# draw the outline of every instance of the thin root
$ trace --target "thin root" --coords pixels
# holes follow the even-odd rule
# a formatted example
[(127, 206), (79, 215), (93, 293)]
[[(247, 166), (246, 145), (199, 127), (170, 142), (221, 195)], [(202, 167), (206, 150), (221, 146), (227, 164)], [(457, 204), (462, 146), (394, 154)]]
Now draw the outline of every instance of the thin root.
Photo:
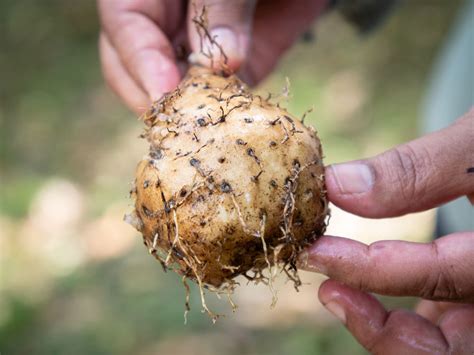
[(270, 290), (272, 294), (272, 302), (270, 306), (270, 308), (274, 308), (276, 304), (277, 300), (277, 295), (275, 290), (273, 286), (273, 280), (274, 276), (273, 272), (272, 265), (268, 257), (268, 252), (267, 247), (264, 236), (265, 232), (266, 215), (264, 214), (262, 215), (260, 226), (260, 230), (257, 235), (261, 238), (265, 259), (269, 270), (268, 285)]
[(240, 206), (238, 204), (236, 200), (235, 195), (233, 192), (231, 195), (232, 201), (237, 211), (239, 220), (243, 228), (244, 232), (248, 234), (255, 235), (255, 233), (250, 230), (247, 225), (245, 221), (241, 212)]
[(182, 281), (186, 291), (185, 303), (184, 322), (185, 326), (187, 323), (187, 315), (190, 310), (190, 288), (187, 282), (186, 281), (186, 276), (185, 274), (182, 278)]

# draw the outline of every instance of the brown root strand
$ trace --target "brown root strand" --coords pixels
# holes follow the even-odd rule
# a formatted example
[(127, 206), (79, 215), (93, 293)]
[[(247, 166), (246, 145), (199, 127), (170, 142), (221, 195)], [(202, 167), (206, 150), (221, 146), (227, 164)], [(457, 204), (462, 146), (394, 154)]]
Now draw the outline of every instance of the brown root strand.
[(187, 315), (191, 309), (190, 308), (190, 288), (187, 282), (186, 283), (186, 278), (185, 274), (182, 278), (182, 282), (184, 286), (186, 291), (185, 302), (184, 322), (185, 326), (187, 323)]
[[(200, 53), (210, 60), (210, 67), (213, 68), (214, 66), (214, 60), (212, 51), (212, 47), (215, 46), (218, 48), (220, 55), (223, 60), (220, 70), (224, 73), (230, 74), (230, 71), (227, 65), (228, 61), (228, 57), (220, 44), (216, 40), (216, 36), (212, 36), (209, 31), (208, 26), (207, 14), (207, 10), (206, 6), (203, 6), (200, 13), (197, 8), (195, 3), (193, 3), (194, 9), (196, 15), (191, 19), (195, 27), (200, 39)], [(206, 39), (209, 43), (208, 47), (204, 49), (204, 43)]]

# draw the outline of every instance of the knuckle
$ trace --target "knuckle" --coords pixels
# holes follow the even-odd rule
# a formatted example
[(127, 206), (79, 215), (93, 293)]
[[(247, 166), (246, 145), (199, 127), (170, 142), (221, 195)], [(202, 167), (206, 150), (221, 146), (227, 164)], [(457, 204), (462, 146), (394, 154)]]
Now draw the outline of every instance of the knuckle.
[(399, 334), (399, 324), (403, 323), (403, 320), (406, 316), (406, 312), (402, 310), (396, 309), (397, 310), (388, 311), (379, 327), (372, 338), (368, 341), (366, 345), (366, 349), (371, 353), (376, 354), (398, 354), (399, 350), (392, 349), (394, 350), (387, 349), (386, 342), (398, 338)]
[(436, 241), (431, 243), (432, 248), (432, 252), (434, 256), (433, 269), (427, 276), (421, 291), (420, 296), (425, 299), (436, 300), (454, 300), (462, 298), (461, 297), (459, 290), (456, 284), (455, 279), (451, 273), (449, 268), (443, 260)]
[(457, 300), (462, 298), (455, 283), (451, 277), (444, 271), (440, 270), (436, 272), (426, 284), (421, 293), (421, 298), (428, 299), (437, 301), (446, 300)]
[(403, 199), (406, 203), (412, 203), (415, 197), (423, 196), (425, 189), (426, 183), (429, 178), (429, 172), (432, 165), (432, 160), (429, 152), (425, 149), (415, 148), (409, 143), (391, 150), (387, 163), (391, 165), (385, 168), (389, 173), (391, 183), (397, 188), (398, 196)]

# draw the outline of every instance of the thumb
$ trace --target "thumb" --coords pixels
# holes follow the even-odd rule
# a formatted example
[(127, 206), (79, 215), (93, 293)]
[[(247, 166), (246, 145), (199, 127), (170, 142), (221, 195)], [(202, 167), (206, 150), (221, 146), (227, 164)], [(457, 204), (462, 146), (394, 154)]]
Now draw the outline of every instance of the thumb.
[(399, 309), (387, 311), (379, 301), (371, 295), (332, 280), (326, 280), (320, 287), (318, 296), (322, 304), (332, 313), (344, 323), (347, 328), (360, 344), (372, 354), (473, 354), (473, 348), (472, 337), (474, 325), (474, 306), (466, 305), (446, 312), (440, 320), (435, 324), (414, 313)]
[(195, 56), (193, 60), (201, 65), (210, 66), (216, 69), (228, 68), (233, 71), (237, 70), (245, 59), (249, 50), (253, 16), (256, 0), (234, 0), (230, 1), (224, 0), (219, 1), (203, 0), (196, 0), (190, 6), (188, 10), (188, 32), (191, 48)]
[(424, 210), (434, 207), (463, 195), (470, 196), (474, 193), (474, 147), (472, 139), (474, 135), (474, 109), (447, 128), (397, 147), (375, 157), (367, 159), (341, 164), (332, 165), (326, 169), (326, 184), (330, 201), (345, 210), (362, 216), (376, 218), (391, 217)]

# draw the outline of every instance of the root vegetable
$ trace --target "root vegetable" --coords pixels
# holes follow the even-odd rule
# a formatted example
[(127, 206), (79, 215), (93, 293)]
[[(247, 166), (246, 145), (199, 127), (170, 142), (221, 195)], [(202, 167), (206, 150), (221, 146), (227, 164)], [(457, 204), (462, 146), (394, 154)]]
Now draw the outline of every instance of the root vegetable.
[(135, 200), (135, 211), (127, 218), (143, 235), (144, 243), (165, 268), (171, 267), (185, 278), (195, 280), (203, 288), (232, 291), (236, 276), (243, 275), (250, 280), (266, 282), (272, 287), (274, 271), (280, 267), (298, 287), (300, 283), (296, 267), (297, 254), (309, 243), (324, 233), (328, 211), (325, 189), (321, 145), (314, 129), (305, 125), (278, 105), (252, 93), (235, 75), (224, 77), (202, 67), (191, 68), (179, 87), (154, 104), (143, 117), (147, 127), (143, 136), (150, 142), (150, 151), (138, 165), (132, 196)]

